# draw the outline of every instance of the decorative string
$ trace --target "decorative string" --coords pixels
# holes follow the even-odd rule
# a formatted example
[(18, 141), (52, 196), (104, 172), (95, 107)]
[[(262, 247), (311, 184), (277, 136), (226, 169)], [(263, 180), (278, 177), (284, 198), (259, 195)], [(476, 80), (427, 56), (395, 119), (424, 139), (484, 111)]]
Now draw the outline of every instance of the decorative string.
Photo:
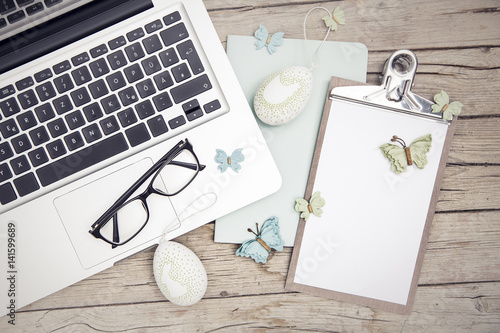
[[(201, 195), (195, 199), (182, 211), (178, 215), (176, 214), (175, 218), (167, 225), (162, 234), (159, 242), (164, 241), (167, 234), (181, 227), (182, 223), (186, 220), (199, 213), (209, 208), (215, 204), (217, 200), (217, 195), (213, 192), (208, 192)], [(207, 204), (205, 199), (201, 208), (194, 207), (195, 203), (205, 197), (209, 200)], [(190, 213), (186, 217), (182, 217), (182, 214)]]
[(311, 62), (311, 66), (308, 70), (312, 71), (319, 66), (319, 52), (321, 48), (326, 40), (329, 34), (331, 29), (327, 26), (327, 32), (324, 38), (312, 56), (309, 49), (308, 42), (306, 34), (306, 24), (307, 18), (312, 11), (317, 9), (321, 9), (325, 11), (331, 16), (333, 15), (329, 10), (323, 7), (315, 7), (311, 9), (310, 9), (306, 15), (304, 19), (303, 27), (304, 37), (306, 45), (306, 49), (308, 54), (309, 60)]

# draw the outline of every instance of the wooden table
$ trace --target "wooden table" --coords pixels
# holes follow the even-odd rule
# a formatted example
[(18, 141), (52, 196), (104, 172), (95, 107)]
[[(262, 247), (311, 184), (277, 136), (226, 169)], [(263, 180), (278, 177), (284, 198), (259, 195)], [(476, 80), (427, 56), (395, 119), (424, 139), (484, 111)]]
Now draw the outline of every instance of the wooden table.
[[(416, 299), (411, 315), (401, 315), (299, 293), (285, 291), (284, 286), (291, 253), (290, 247), (274, 255), (263, 265), (234, 255), (238, 246), (233, 244), (217, 244), (213, 242), (214, 223), (210, 223), (177, 239), (200, 257), (208, 273), (208, 290), (200, 302), (190, 307), (177, 307), (162, 296), (155, 283), (152, 270), (153, 249), (140, 253), (103, 272), (21, 309), (17, 314), (15, 331), (37, 332), (116, 331), (180, 331), (185, 332), (258, 330), (331, 332), (336, 331), (367, 332), (455, 332), (459, 331), (500, 332), (500, 110), (500, 1), (452, 0), (435, 1), (421, 0), (406, 1), (382, 0), (338, 1), (268, 0), (205, 0), (207, 8), (223, 45), (228, 34), (251, 36), (262, 22), (271, 33), (284, 30), (286, 38), (302, 38), (302, 25), (306, 11), (315, 6), (324, 6), (331, 10), (338, 5), (344, 10), (347, 24), (329, 36), (328, 40), (359, 42), (368, 47), (368, 83), (377, 84), (385, 60), (396, 49), (410, 49), (416, 53), (419, 63), (414, 92), (430, 99), (440, 88), (448, 92), (452, 100), (459, 100), (464, 104), (449, 157), (417, 291)], [(308, 39), (322, 39), (325, 32), (321, 11), (314, 11), (308, 19)], [(13, 330), (2, 317), (0, 331)]]

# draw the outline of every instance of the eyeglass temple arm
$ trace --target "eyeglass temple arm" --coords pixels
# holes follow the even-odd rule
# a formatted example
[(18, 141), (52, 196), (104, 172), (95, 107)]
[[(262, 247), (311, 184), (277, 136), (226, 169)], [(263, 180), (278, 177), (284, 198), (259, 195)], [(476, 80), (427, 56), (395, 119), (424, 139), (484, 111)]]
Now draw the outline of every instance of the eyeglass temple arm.
[[(199, 167), (195, 164), (191, 163), (180, 162), (176, 161), (171, 161), (170, 164), (179, 166), (187, 168), (194, 170), (195, 170)], [(204, 170), (206, 166), (202, 164), (200, 164), (200, 171)]]

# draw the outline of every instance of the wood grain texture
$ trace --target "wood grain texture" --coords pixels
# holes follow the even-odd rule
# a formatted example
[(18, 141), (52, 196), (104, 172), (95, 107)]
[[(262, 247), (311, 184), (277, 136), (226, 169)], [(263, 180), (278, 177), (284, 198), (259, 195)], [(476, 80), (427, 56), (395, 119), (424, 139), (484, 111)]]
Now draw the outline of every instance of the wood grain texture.
[[(285, 38), (302, 38), (302, 24), (306, 12), (314, 6), (324, 6), (331, 10), (339, 5), (345, 12), (346, 24), (327, 39), (364, 43), (369, 50), (367, 82), (377, 84), (385, 60), (396, 49), (410, 49), (416, 53), (419, 64), (413, 92), (430, 99), (443, 88), (453, 100), (459, 100), (465, 105), (458, 121), (427, 246), (412, 314), (402, 315), (284, 290), (284, 286), (291, 254), (290, 248), (272, 254), (266, 265), (255, 264), (252, 260), (234, 256), (238, 245), (213, 243), (213, 222), (176, 239), (196, 253), (206, 267), (209, 283), (207, 293), (199, 303), (187, 308), (175, 306), (163, 298), (155, 283), (152, 271), (153, 248), (119, 263), (113, 267), (21, 309), (17, 316), (15, 329), (8, 325), (5, 317), (0, 318), (0, 332), (166, 332), (236, 332), (240, 331), (311, 332), (500, 332), (500, 111), (498, 100), (500, 85), (500, 1), (361, 0), (357, 1), (259, 0), (204, 0), (223, 46), (228, 35), (252, 35), (261, 22), (270, 32), (285, 31)], [(322, 39), (325, 31), (320, 12), (312, 12), (307, 22), (309, 39)]]

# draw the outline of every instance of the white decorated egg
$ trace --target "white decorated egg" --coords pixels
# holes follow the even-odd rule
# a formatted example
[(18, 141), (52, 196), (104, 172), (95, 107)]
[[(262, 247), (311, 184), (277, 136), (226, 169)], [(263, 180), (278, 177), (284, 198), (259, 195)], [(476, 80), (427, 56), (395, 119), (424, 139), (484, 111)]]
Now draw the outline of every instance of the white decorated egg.
[(205, 294), (207, 287), (207, 275), (204, 267), (199, 258), (189, 249), (184, 245), (171, 241), (163, 241), (158, 246), (155, 252), (153, 261), (154, 277), (159, 288), (165, 297), (172, 303), (183, 306), (188, 306), (197, 303)]
[(271, 125), (282, 125), (288, 123), (299, 115), (306, 106), (312, 92), (313, 80), (313, 76), (310, 69), (302, 66), (291, 66), (276, 72), (263, 81), (257, 90), (254, 97), (254, 110), (259, 119), (265, 123)]

